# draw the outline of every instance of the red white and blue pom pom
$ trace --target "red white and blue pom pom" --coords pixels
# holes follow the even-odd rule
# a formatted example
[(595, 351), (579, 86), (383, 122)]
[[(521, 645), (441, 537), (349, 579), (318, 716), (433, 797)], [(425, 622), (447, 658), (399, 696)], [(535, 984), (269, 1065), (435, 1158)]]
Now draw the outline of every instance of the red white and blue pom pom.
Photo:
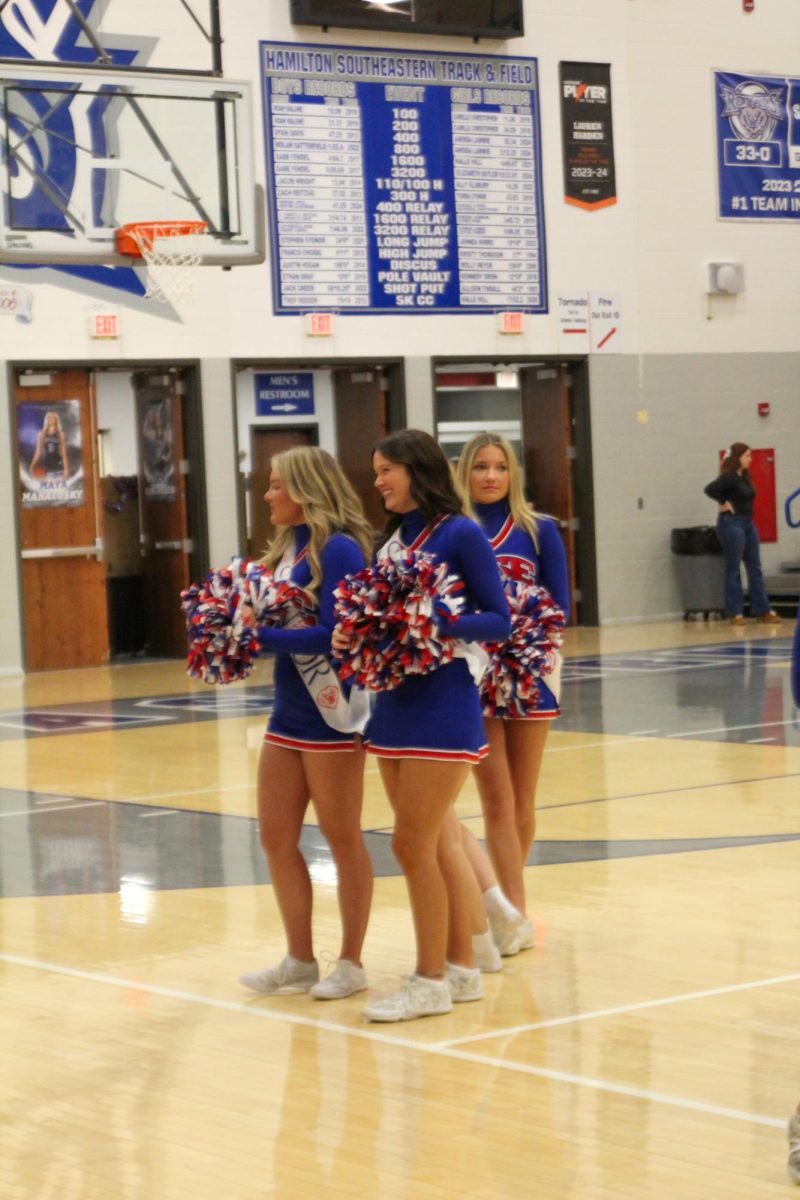
[(257, 624), (281, 625), (294, 613), (308, 611), (307, 598), (300, 588), (288, 583), (276, 583), (271, 573), (262, 564), (236, 556), (228, 566), (211, 571), (200, 585), (194, 584), (181, 593), (181, 605), (185, 614), (189, 647), (187, 669), (189, 675), (210, 684), (223, 684), (248, 678), (260, 647), (257, 631), (246, 614), (250, 609)]
[(379, 560), (374, 566), (345, 577), (335, 590), (338, 627), (349, 640), (348, 648), (335, 652), (340, 661), (339, 677), (367, 690), (384, 691), (398, 687), (406, 676), (428, 674), (452, 659), (455, 648), (454, 639), (442, 635), (441, 629), (456, 619), (463, 606), (463, 582), (429, 554), (419, 552), (409, 554), (399, 563), (388, 557)]
[(541, 696), (539, 681), (555, 669), (557, 652), (562, 644), (565, 621), (563, 610), (556, 604), (546, 589), (512, 579), (506, 581), (506, 593), (511, 614), (511, 634), (503, 642), (486, 645), (489, 661), (480, 686), (484, 716), (508, 719), (527, 717), (535, 711)]

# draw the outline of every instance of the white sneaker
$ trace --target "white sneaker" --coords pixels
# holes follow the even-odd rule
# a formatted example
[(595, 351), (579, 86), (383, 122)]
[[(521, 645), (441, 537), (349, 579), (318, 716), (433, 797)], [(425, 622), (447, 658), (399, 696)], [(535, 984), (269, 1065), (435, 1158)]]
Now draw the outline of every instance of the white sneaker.
[(535, 932), (533, 922), (524, 917), (520, 922), (517, 932), (518, 948), (522, 951), (534, 948), (535, 942)]
[(494, 908), (487, 914), (492, 937), (500, 955), (504, 957), (512, 956), (519, 952), (520, 947), (518, 934), (520, 925), (523, 919), (519, 913), (512, 917), (508, 915), (500, 908)]
[(473, 935), (472, 939), (474, 963), (483, 973), (492, 973), (501, 971), (503, 966), (501, 957), (493, 941), (491, 932), (479, 935)]
[(467, 1002), (482, 999), (484, 995), (484, 991), (479, 967), (465, 968), (456, 964), (446, 963), (445, 978), (450, 990), (451, 997), (454, 1003)]
[(790, 1119), (788, 1124), (789, 1154), (787, 1166), (789, 1175), (794, 1183), (800, 1184), (800, 1106)]
[(405, 979), (402, 987), (398, 992), (383, 999), (374, 1001), (363, 1009), (362, 1014), (368, 1021), (385, 1022), (393, 1022), (411, 1020), (424, 1016), (444, 1014), (452, 1010), (451, 990), (448, 981), (430, 978), (413, 973)]
[(249, 972), (241, 975), (238, 980), (242, 985), (262, 994), (276, 994), (283, 995), (308, 992), (319, 979), (319, 968), (316, 960), (307, 963), (287, 955), (280, 963), (273, 967), (267, 967), (257, 972)]
[(366, 973), (363, 968), (345, 959), (339, 959), (330, 974), (324, 979), (314, 984), (310, 989), (311, 996), (320, 1000), (331, 1000), (344, 998), (366, 989), (367, 985)]

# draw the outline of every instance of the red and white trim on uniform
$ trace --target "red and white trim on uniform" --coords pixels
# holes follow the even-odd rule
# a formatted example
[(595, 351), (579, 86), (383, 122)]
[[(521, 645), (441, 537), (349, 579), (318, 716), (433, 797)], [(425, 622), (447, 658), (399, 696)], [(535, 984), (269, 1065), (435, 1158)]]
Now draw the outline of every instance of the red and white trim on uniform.
[(556, 708), (547, 710), (537, 710), (524, 714), (515, 714), (508, 716), (499, 717), (495, 714), (483, 710), (484, 719), (488, 719), (509, 722), (544, 720), (552, 720), (561, 716), (561, 708)]
[(351, 752), (355, 749), (357, 744), (356, 739), (345, 741), (311, 741), (287, 736), (268, 731), (264, 736), (263, 741), (290, 749), (305, 752), (332, 752), (347, 751)]
[(513, 515), (509, 514), (501, 528), (495, 536), (490, 539), (490, 545), (495, 549), (502, 544), (506, 537), (510, 534), (514, 527), (514, 520)]
[(488, 744), (483, 745), (478, 751), (437, 749), (433, 748), (404, 747), (400, 748), (390, 747), (383, 747), (370, 742), (366, 741), (365, 746), (366, 751), (376, 756), (391, 759), (409, 758), (427, 760), (478, 763), (488, 754), (489, 750)]

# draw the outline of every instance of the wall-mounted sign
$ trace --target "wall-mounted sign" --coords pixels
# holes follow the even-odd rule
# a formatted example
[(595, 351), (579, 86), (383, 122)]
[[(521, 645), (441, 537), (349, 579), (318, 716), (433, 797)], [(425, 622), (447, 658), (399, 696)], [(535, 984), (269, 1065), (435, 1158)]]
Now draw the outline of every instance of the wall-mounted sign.
[(593, 292), (590, 296), (590, 336), (592, 353), (621, 353), (623, 349), (621, 300), (618, 292)]
[(261, 416), (292, 416), (314, 414), (314, 379), (312, 371), (298, 373), (275, 373), (265, 374), (259, 373), (254, 375), (254, 384), (256, 403), (256, 415)]
[(94, 306), (87, 311), (87, 320), (89, 336), (93, 339), (107, 339), (114, 340), (120, 337), (120, 322), (118, 310), (101, 306)]
[(33, 294), (30, 289), (15, 285), (9, 286), (0, 286), (0, 315), (14, 316), (19, 323), (30, 323), (32, 319)]
[(727, 219), (800, 220), (800, 78), (734, 74), (720, 71), (714, 73), (718, 168), (719, 216)]
[(559, 66), (564, 172), (565, 202), (590, 210), (616, 204), (616, 190), (611, 97), (610, 64), (562, 61)]
[(280, 314), (321, 309), (340, 313), (548, 311), (536, 59), (310, 44), (261, 43), (274, 309)]
[(590, 351), (590, 339), (589, 335), (590, 315), (589, 294), (584, 291), (574, 293), (560, 293), (557, 298), (558, 332), (558, 347), (560, 352), (584, 354)]
[(56, 507), (76, 507), (85, 504), (85, 494), (82, 455), (81, 402), (76, 399), (45, 402), (24, 402), (17, 405), (19, 475), (23, 508)]

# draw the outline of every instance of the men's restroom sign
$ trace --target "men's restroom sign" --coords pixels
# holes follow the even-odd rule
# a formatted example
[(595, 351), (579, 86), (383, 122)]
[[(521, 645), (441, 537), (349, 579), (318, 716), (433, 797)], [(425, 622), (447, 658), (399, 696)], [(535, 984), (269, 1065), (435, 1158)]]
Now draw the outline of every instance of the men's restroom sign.
[(314, 381), (312, 372), (290, 372), (288, 373), (258, 373), (254, 377), (257, 416), (280, 416), (289, 417), (314, 414)]

